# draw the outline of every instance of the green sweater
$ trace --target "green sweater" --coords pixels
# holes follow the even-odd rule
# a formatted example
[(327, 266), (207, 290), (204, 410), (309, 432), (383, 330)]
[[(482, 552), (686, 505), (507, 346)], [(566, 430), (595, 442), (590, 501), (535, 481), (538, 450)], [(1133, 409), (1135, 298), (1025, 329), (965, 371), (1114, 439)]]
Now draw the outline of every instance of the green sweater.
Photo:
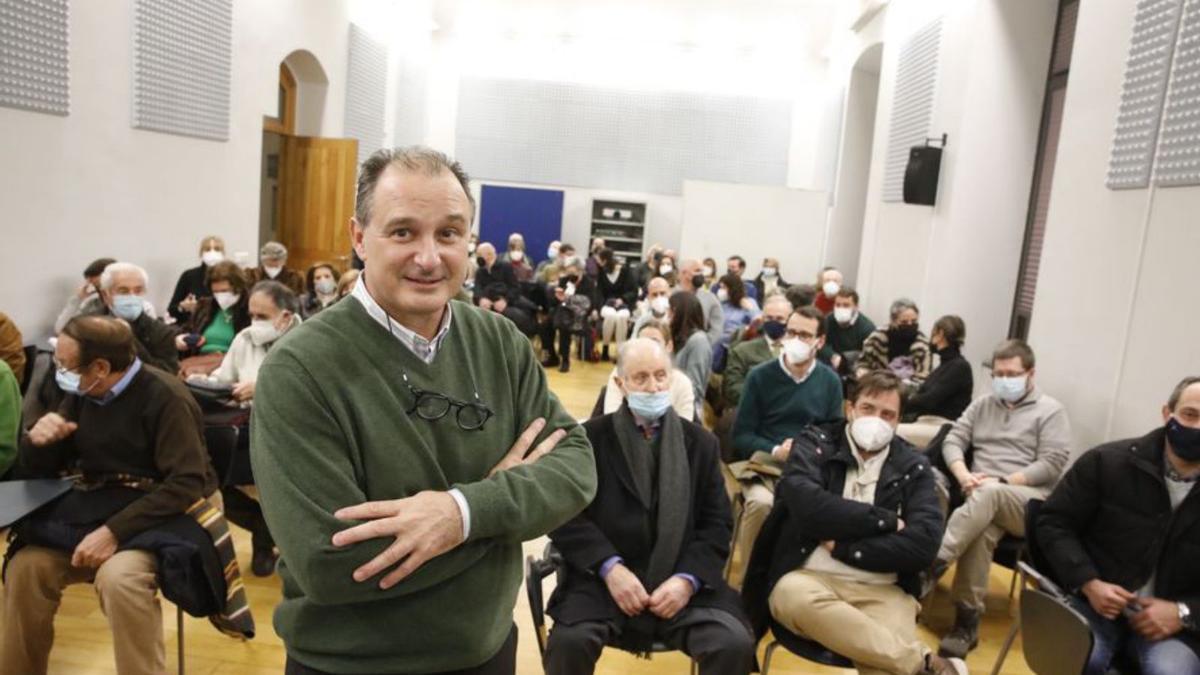
[[(339, 673), (426, 673), (475, 667), (494, 656), (510, 633), (515, 596), (523, 577), (521, 542), (547, 533), (580, 512), (593, 498), (596, 486), (595, 464), (586, 435), (551, 393), (528, 342), (508, 320), (454, 300), (452, 324), (432, 364), (425, 364), (371, 317), (357, 300), (347, 300), (331, 306), (283, 337), (259, 369), (252, 423), (251, 455), (266, 520), (282, 554), (283, 598), (275, 613), (275, 628), (292, 656), (310, 668)], [(368, 501), (404, 498), (425, 490), (443, 490), (459, 488), (469, 505), (470, 535), (467, 542), (427, 563), (394, 587), (381, 591), (378, 577), (358, 584), (351, 573), (394, 542), (390, 536), (339, 549), (330, 544), (333, 534), (354, 524), (333, 518), (336, 509)], [(482, 401), (496, 412), (481, 431), (461, 431), (451, 414), (433, 423), (405, 413), (414, 402), (400, 375), (404, 369), (413, 386), (470, 401), (472, 373)], [(571, 429), (551, 453), (536, 462), (485, 477), (530, 423), (540, 416), (548, 421), (541, 438), (558, 428)]]
[(797, 384), (782, 368), (777, 358), (754, 367), (746, 379), (733, 430), (734, 447), (741, 459), (747, 459), (756, 451), (770, 452), (774, 446), (787, 439), (796, 437), (802, 429), (810, 424), (831, 421), (843, 418), (843, 398), (840, 378), (827, 366), (818, 362), (815, 368), (803, 383)]
[(0, 360), (0, 474), (6, 472), (15, 462), (17, 455), (17, 443), (21, 416), (22, 400), (18, 383), (13, 372), (6, 362)]
[(776, 358), (772, 353), (766, 337), (760, 337), (750, 340), (741, 342), (730, 351), (722, 380), (722, 389), (724, 402), (727, 407), (735, 407), (739, 404), (747, 375), (751, 369), (759, 364)]

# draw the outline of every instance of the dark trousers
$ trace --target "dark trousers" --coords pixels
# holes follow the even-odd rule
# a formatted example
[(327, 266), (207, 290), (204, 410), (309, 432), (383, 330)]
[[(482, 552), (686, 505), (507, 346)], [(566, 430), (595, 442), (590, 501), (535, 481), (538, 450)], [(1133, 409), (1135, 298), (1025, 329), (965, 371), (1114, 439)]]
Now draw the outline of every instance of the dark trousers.
[[(507, 639), (495, 656), (479, 666), (473, 668), (451, 671), (446, 671), (440, 675), (515, 675), (516, 648), (518, 635), (517, 628), (514, 624)], [(298, 662), (289, 655), (286, 662), (285, 675), (335, 675), (335, 674), (310, 668)], [(388, 675), (404, 675), (398, 673)]]
[[(663, 642), (673, 648), (680, 650), (698, 662), (701, 675), (739, 675), (751, 673), (754, 656), (755, 643), (746, 631), (733, 631), (719, 622), (712, 621), (694, 624), (674, 630), (667, 630), (663, 636)], [(592, 673), (605, 645), (612, 643), (619, 635), (619, 629), (611, 621), (583, 622), (568, 626), (559, 622), (554, 625), (549, 635), (544, 661), (546, 675), (587, 675)]]
[(254, 499), (234, 486), (221, 487), (221, 492), (224, 502), (224, 513), (227, 520), (251, 532), (253, 549), (257, 551), (274, 549), (274, 541), (268, 529), (260, 504)]

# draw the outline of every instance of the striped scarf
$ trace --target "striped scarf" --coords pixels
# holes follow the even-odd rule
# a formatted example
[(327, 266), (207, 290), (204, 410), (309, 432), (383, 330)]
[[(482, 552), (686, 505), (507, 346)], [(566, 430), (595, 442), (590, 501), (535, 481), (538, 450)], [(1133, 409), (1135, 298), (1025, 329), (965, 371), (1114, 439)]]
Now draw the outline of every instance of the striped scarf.
[(232, 539), (226, 520), (221, 510), (217, 509), (207, 498), (200, 498), (187, 509), (186, 513), (191, 516), (203, 527), (212, 539), (223, 570), (226, 584), (226, 596), (223, 611), (208, 617), (214, 628), (231, 637), (254, 638), (255, 626), (248, 602), (236, 557)]

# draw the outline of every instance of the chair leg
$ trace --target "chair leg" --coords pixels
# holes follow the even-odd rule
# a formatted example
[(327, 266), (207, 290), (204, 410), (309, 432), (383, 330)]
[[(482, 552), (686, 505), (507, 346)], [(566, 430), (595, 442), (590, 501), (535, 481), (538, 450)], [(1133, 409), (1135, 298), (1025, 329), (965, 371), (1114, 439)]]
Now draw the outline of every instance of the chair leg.
[(177, 653), (178, 671), (179, 675), (184, 675), (185, 671), (184, 626), (183, 610), (178, 606), (176, 606), (177, 620)]
[(990, 675), (998, 675), (1007, 655), (1010, 650), (1020, 628), (1020, 617), (1019, 614), (1013, 619), (1011, 626), (1004, 642), (997, 656), (997, 658)]
[(733, 562), (733, 546), (738, 540), (742, 521), (741, 514), (744, 507), (744, 498), (740, 490), (734, 499), (733, 508), (733, 527), (731, 532), (730, 551), (723, 573), (723, 579), (728, 582), (732, 572)]
[(1014, 605), (1015, 592), (1018, 584), (1019, 568), (1013, 570), (1013, 573), (1010, 582), (1010, 587), (1008, 597), (1008, 605), (1010, 616), (1015, 615), (1015, 603)]
[(779, 647), (779, 643), (773, 639), (772, 641), (767, 647), (764, 656), (762, 671), (761, 675), (768, 675), (771, 661), (774, 651)]
[(691, 675), (699, 675), (699, 667), (698, 663), (695, 659), (691, 659), (691, 667), (690, 669)]

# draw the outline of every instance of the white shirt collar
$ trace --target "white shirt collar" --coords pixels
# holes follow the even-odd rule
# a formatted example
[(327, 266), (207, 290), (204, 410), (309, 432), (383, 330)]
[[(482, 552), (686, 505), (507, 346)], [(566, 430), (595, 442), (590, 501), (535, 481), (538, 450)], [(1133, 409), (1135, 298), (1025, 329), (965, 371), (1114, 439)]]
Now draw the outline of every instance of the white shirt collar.
[(786, 352), (781, 351), (778, 358), (778, 363), (785, 373), (797, 384), (803, 384), (813, 373), (817, 365), (817, 360), (814, 356), (807, 371), (801, 376), (797, 377), (789, 367), (785, 359)]
[(362, 304), (367, 313), (418, 357), (427, 364), (433, 361), (450, 328), (452, 320), (451, 303), (447, 303), (439, 329), (432, 340), (428, 340), (403, 325), (396, 319), (389, 316), (386, 312), (374, 299), (365, 285), (365, 275), (361, 275), (353, 288), (351, 295)]

